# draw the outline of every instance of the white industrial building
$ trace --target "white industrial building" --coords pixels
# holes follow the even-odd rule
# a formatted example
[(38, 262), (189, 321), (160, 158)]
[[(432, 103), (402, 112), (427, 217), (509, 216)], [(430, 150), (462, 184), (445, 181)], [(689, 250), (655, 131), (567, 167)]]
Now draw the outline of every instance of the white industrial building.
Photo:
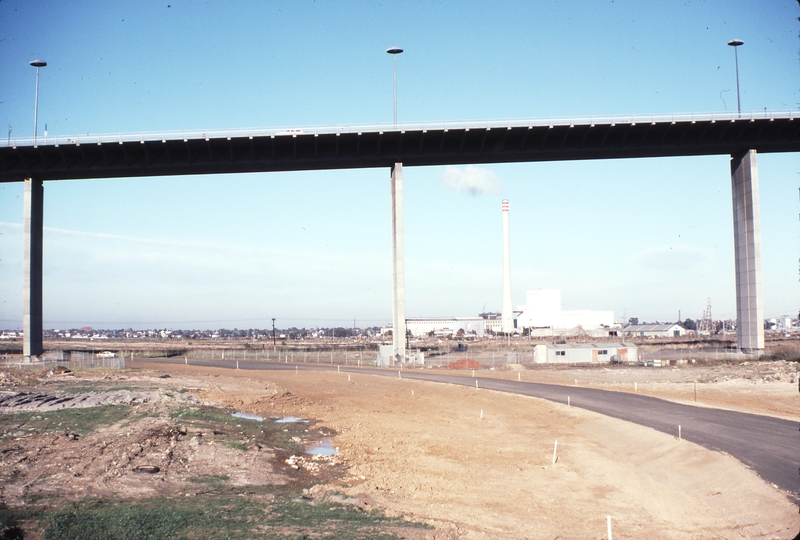
[(622, 331), (624, 337), (659, 337), (663, 338), (670, 337), (679, 337), (687, 334), (687, 330), (677, 323), (675, 324), (658, 324), (630, 325), (625, 327)]
[(421, 337), (430, 335), (432, 331), (434, 335), (441, 336), (455, 335), (461, 330), (465, 334), (484, 336), (486, 329), (486, 320), (481, 317), (462, 317), (432, 318), (406, 318), (406, 327), (413, 337)]
[[(500, 313), (483, 313), (475, 317), (430, 317), (410, 318), (406, 319), (406, 329), (414, 337), (423, 337), (431, 335), (438, 336), (455, 336), (461, 331), (466, 335), (481, 336), (492, 333), (501, 333), (503, 321)], [(382, 327), (381, 333), (385, 334), (392, 330), (392, 325)]]
[(637, 362), (637, 349), (635, 345), (620, 343), (581, 343), (579, 344), (539, 344), (534, 347), (534, 362), (539, 363), (608, 363), (612, 362), (623, 363)]
[(567, 330), (579, 327), (588, 332), (603, 327), (609, 328), (614, 326), (614, 311), (570, 310), (562, 310), (561, 291), (557, 289), (537, 289), (527, 291), (527, 303), (517, 308), (521, 312), (517, 318), (517, 328)]

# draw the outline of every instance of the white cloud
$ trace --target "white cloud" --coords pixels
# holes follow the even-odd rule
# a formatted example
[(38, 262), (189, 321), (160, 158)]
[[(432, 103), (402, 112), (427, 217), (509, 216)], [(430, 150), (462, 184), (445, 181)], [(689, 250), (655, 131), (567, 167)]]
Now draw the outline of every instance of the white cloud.
[(471, 195), (477, 195), (483, 193), (497, 194), (501, 192), (503, 187), (502, 183), (493, 171), (470, 165), (462, 168), (451, 166), (446, 167), (443, 177), (444, 182), (446, 186), (457, 193), (467, 193)]

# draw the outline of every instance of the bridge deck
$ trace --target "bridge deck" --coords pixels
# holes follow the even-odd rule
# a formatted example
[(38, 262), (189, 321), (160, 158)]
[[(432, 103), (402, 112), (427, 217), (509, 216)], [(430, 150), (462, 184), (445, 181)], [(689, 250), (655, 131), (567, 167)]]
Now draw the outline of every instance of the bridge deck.
[(390, 167), (396, 162), (412, 166), (676, 156), (730, 154), (753, 148), (760, 153), (800, 151), (800, 111), (776, 112), (605, 118), (597, 119), (466, 122), (388, 126), (357, 126), (272, 130), (234, 130), (78, 136), (31, 140), (15, 140), (0, 147), (0, 182), (20, 181), (29, 177), (45, 180), (358, 168)]

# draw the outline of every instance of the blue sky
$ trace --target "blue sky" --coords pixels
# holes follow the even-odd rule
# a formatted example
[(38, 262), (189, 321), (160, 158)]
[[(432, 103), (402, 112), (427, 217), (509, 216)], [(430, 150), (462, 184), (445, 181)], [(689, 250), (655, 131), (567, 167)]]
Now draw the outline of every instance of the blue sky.
[[(800, 105), (800, 10), (795, 0), (735, 1), (593, 1), (401, 2), (334, 1), (187, 2), (183, 1), (73, 2), (4, 0), (0, 2), (0, 118), (18, 138), (33, 135), (34, 58), (47, 60), (40, 79), (39, 130), (50, 135), (260, 127), (291, 127), (392, 122), (392, 59), (384, 50), (396, 44), (406, 50), (398, 59), (398, 122), (730, 111), (737, 108), (732, 38), (745, 40), (739, 51), (742, 110), (796, 110)], [(274, 316), (279, 327), (383, 324), (391, 321), (389, 170), (367, 170), (49, 182), (45, 183), (44, 322), (47, 328), (77, 327), (264, 328)], [(523, 305), (527, 288), (561, 288), (565, 309), (613, 309), (618, 320), (634, 316), (650, 321), (700, 316), (710, 296), (715, 318), (735, 318), (735, 303), (729, 157), (699, 157), (405, 169), (406, 280), (407, 316), (471, 315), (500, 308), (502, 259), (500, 200), (509, 198), (513, 303)], [(765, 315), (797, 314), (800, 302), (797, 261), (800, 257), (800, 154), (759, 154)], [(0, 328), (22, 327), (22, 183), (0, 184)], [(484, 188), (474, 193), (457, 188), (462, 179), (482, 178)]]

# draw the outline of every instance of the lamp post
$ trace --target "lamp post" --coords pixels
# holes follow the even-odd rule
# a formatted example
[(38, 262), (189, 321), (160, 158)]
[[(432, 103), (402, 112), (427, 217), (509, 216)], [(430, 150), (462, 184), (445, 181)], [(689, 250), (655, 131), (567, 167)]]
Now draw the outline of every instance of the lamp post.
[(730, 41), (729, 40), (728, 45), (734, 47), (735, 55), (736, 75), (737, 95), (737, 99), (738, 115), (741, 116), (741, 107), (739, 85), (738, 59), (738, 47), (743, 45), (743, 41), (738, 39), (734, 39)]
[(394, 127), (397, 128), (397, 85), (396, 70), (397, 62), (396, 64), (397, 55), (402, 53), (403, 49), (395, 46), (390, 48), (386, 50), (387, 53), (393, 56), (393, 90), (394, 104), (393, 111)]
[(34, 118), (34, 146), (36, 146), (37, 142), (38, 99), (39, 79), (39, 68), (47, 66), (47, 62), (37, 59), (30, 62), (30, 66), (36, 67), (36, 78), (35, 95)]

